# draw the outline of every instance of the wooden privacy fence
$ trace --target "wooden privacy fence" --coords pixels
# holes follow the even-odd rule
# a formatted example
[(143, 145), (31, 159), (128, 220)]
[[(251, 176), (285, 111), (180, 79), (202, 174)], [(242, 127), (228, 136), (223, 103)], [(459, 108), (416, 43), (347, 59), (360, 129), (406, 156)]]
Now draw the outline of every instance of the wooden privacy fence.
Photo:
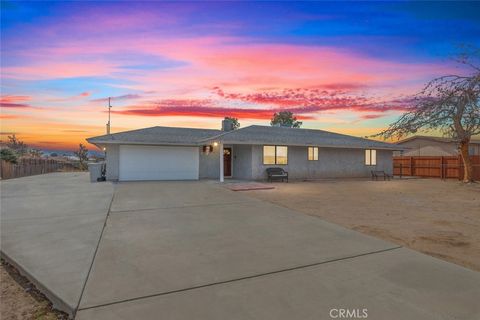
[(64, 162), (58, 161), (51, 159), (35, 159), (29, 158), (27, 159), (19, 159), (16, 164), (8, 162), (1, 160), (0, 166), (1, 170), (0, 169), (2, 179), (8, 179), (34, 175), (42, 174), (59, 171), (75, 171), (79, 169), (71, 163)]
[[(460, 156), (405, 156), (401, 157), (393, 157), (393, 173), (397, 176), (409, 176), (428, 177), (446, 179), (451, 178), (462, 179), (464, 172), (463, 162)], [(473, 166), (473, 176), (474, 180), (480, 180), (480, 156), (470, 156)]]

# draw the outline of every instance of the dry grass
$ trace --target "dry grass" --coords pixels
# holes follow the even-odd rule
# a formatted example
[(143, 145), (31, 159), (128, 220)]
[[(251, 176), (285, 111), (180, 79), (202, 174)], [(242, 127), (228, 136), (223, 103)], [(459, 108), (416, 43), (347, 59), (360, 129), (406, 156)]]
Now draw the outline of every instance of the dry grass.
[(455, 180), (445, 181), (437, 179), (406, 179), (389, 181), (341, 180), (307, 182), (275, 183), (276, 190), (246, 191), (249, 195), (275, 203), (310, 215), (314, 215), (331, 222), (408, 247), (413, 249), (475, 270), (480, 271), (480, 184), (463, 184)]
[(2, 260), (0, 268), (0, 282), (1, 286), (0, 307), (0, 319), (5, 320), (29, 319), (36, 320), (56, 320), (69, 319), (66, 314), (53, 309), (51, 304), (26, 278), (19, 274), (17, 270)]

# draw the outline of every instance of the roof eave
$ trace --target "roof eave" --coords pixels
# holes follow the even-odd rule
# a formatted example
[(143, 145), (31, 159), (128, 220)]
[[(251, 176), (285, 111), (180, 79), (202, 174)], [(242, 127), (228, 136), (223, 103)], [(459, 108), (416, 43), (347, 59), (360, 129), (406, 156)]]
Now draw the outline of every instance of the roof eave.
[[(224, 144), (243, 145), (279, 145), (290, 146), (307, 147), (311, 146), (323, 148), (331, 148), (354, 149), (369, 149), (385, 150), (400, 151), (406, 149), (395, 145), (389, 146), (364, 146), (342, 145), (329, 145), (325, 144), (303, 143), (304, 144), (298, 143), (290, 143), (274, 142), (258, 141), (254, 141), (222, 140), (221, 139), (218, 141)], [(212, 143), (217, 139), (208, 140), (202, 141), (204, 143)]]
[(127, 145), (125, 144), (132, 145), (157, 145), (176, 146), (199, 146), (199, 144), (195, 142), (189, 143), (183, 143), (161, 142), (152, 142), (136, 141), (108, 140), (91, 141), (87, 139), (88, 142), (93, 144), (96, 145), (98, 144), (103, 145), (109, 145), (107, 144), (114, 145)]

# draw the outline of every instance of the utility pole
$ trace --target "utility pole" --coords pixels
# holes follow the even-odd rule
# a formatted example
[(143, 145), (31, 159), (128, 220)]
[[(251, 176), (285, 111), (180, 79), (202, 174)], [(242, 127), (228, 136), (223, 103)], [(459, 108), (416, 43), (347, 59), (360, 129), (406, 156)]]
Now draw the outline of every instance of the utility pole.
[(110, 134), (110, 121), (111, 109), (112, 107), (110, 102), (111, 100), (111, 99), (109, 96), (108, 103), (108, 122), (106, 126), (107, 134)]

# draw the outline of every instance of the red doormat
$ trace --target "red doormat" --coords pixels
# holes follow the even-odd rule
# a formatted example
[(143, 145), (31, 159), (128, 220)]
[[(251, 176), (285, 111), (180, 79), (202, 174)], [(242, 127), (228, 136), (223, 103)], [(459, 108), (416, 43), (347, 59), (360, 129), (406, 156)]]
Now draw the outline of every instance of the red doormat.
[(229, 184), (226, 184), (225, 187), (233, 191), (240, 191), (259, 190), (274, 189), (275, 187), (271, 185), (259, 183), (233, 183)]

